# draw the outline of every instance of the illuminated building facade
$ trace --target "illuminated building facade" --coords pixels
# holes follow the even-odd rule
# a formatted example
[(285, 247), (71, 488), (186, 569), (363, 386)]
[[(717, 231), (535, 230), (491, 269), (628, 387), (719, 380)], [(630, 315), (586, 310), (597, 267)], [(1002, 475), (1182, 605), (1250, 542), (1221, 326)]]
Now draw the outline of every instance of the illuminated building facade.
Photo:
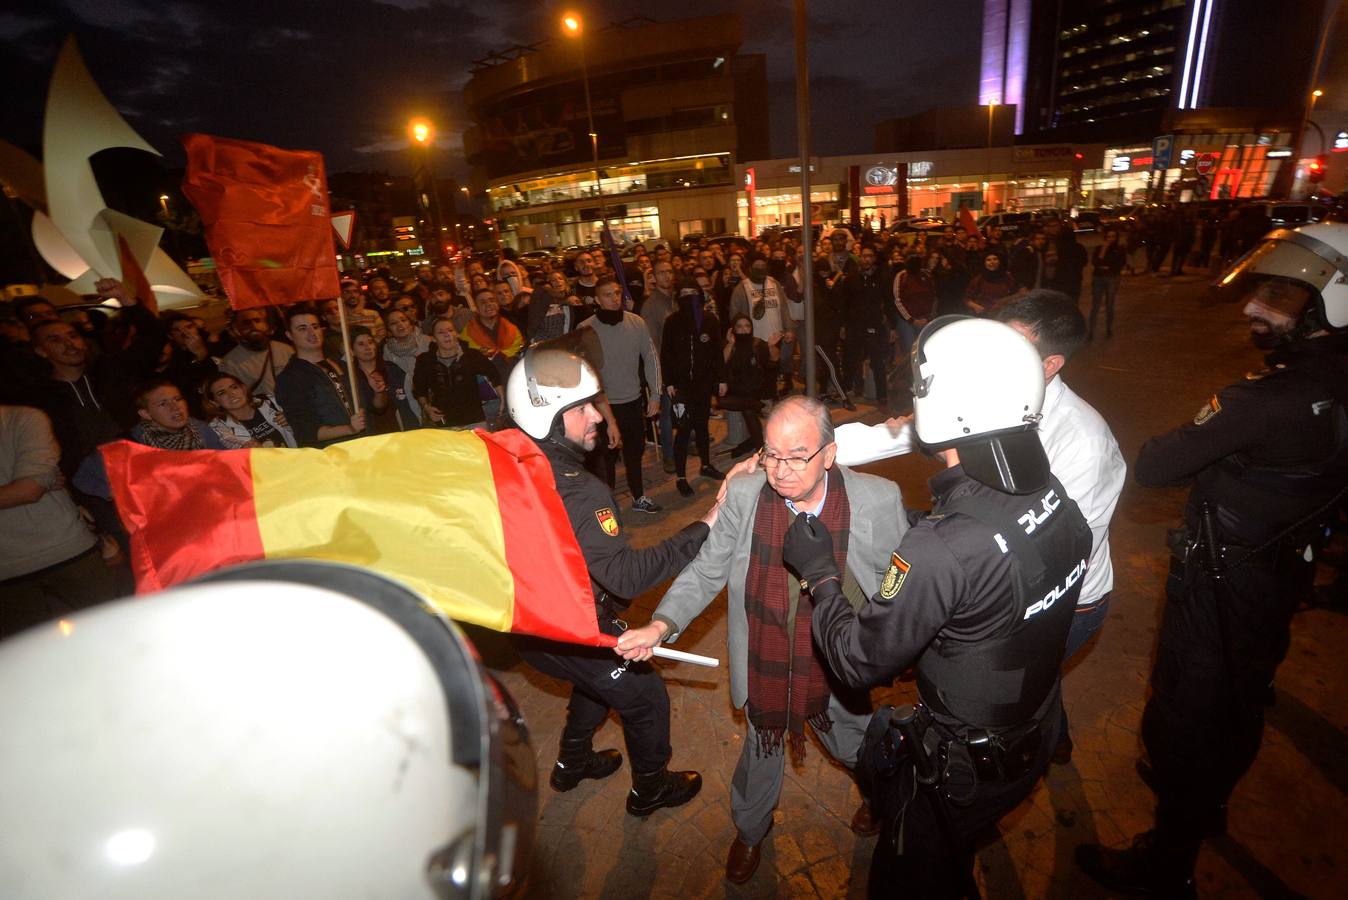
[(768, 132), (765, 59), (761, 56), (740, 55), (741, 20), (733, 14), (664, 23), (639, 20), (586, 32), (584, 51), (599, 159), (597, 185), (578, 42), (560, 37), (482, 59), (465, 89), (465, 99), (474, 124), (465, 134), (466, 155), (485, 181), (490, 215), (496, 218), (503, 244), (523, 250), (597, 243), (605, 216), (618, 242), (721, 233), (735, 228), (734, 182), (737, 159), (767, 155)]

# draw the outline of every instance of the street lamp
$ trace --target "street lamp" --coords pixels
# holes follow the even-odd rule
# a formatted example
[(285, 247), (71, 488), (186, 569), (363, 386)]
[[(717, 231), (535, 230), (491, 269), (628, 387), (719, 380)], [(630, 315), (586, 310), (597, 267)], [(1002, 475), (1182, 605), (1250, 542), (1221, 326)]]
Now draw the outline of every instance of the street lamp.
[(443, 246), (440, 204), (438, 192), (435, 183), (432, 164), (432, 151), (434, 132), (433, 124), (424, 118), (415, 118), (409, 122), (409, 134), (413, 143), (422, 148), (421, 163), (424, 170), (424, 183), (429, 194), (428, 198), (426, 191), (418, 191), (419, 204), (431, 219), (431, 233), (434, 244), (431, 259), (436, 260), (444, 253)]
[(598, 148), (598, 137), (594, 122), (584, 38), (583, 22), (579, 14), (574, 12), (568, 12), (563, 15), (562, 22), (563, 33), (570, 37), (576, 39), (579, 53), (587, 116), (589, 134), (592, 146), (592, 157), (596, 195), (600, 203), (604, 227), (607, 227), (607, 210), (601, 184)]

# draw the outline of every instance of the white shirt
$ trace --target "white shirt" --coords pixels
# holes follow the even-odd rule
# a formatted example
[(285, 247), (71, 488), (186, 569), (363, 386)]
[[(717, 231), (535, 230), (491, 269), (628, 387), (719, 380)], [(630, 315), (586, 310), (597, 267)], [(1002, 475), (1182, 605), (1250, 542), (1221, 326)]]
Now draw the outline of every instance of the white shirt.
[[(1093, 605), (1113, 588), (1113, 576), (1108, 539), (1108, 528), (1126, 477), (1126, 466), (1114, 436), (1100, 414), (1055, 376), (1046, 386), (1039, 432), (1053, 475), (1061, 482), (1068, 496), (1077, 503), (1092, 532), (1093, 546), (1078, 605)], [(872, 427), (850, 422), (835, 429), (836, 464), (852, 467), (913, 451), (918, 442), (910, 422), (896, 429), (884, 423)]]

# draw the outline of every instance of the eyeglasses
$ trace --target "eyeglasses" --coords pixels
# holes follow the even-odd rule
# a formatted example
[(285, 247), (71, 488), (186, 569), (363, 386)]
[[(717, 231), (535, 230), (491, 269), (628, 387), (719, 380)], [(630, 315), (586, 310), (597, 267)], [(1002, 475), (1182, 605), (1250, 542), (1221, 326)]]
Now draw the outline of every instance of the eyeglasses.
[(759, 452), (760, 464), (766, 469), (771, 468), (775, 469), (780, 464), (786, 464), (789, 469), (797, 472), (804, 471), (811, 461), (821, 453), (828, 445), (824, 445), (807, 457), (778, 457), (770, 454), (764, 449)]

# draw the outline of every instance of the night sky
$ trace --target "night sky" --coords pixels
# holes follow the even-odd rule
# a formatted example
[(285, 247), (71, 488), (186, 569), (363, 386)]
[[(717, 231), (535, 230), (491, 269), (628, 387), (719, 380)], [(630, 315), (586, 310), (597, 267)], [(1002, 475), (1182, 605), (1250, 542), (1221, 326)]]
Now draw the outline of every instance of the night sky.
[[(43, 105), (52, 66), (65, 35), (74, 33), (95, 80), (132, 125), (175, 166), (181, 162), (178, 135), (196, 131), (322, 151), (330, 170), (411, 171), (405, 124), (416, 113), (430, 117), (440, 127), (438, 171), (464, 178), (470, 173), (462, 157), (460, 88), (468, 80), (471, 61), (515, 43), (534, 42), (555, 29), (566, 4), (519, 0), (471, 3), (450, 0), (290, 0), (7, 0), (0, 14), (0, 84), (7, 86), (0, 110), (0, 136), (39, 154)], [(867, 153), (873, 146), (873, 125), (881, 119), (946, 105), (975, 104), (981, 15), (980, 0), (812, 0), (810, 47), (815, 154)], [(795, 155), (794, 62), (791, 0), (687, 1), (675, 4), (653, 0), (596, 0), (577, 6), (592, 24), (641, 15), (660, 20), (732, 11), (744, 18), (744, 51), (768, 55), (773, 155)]]

